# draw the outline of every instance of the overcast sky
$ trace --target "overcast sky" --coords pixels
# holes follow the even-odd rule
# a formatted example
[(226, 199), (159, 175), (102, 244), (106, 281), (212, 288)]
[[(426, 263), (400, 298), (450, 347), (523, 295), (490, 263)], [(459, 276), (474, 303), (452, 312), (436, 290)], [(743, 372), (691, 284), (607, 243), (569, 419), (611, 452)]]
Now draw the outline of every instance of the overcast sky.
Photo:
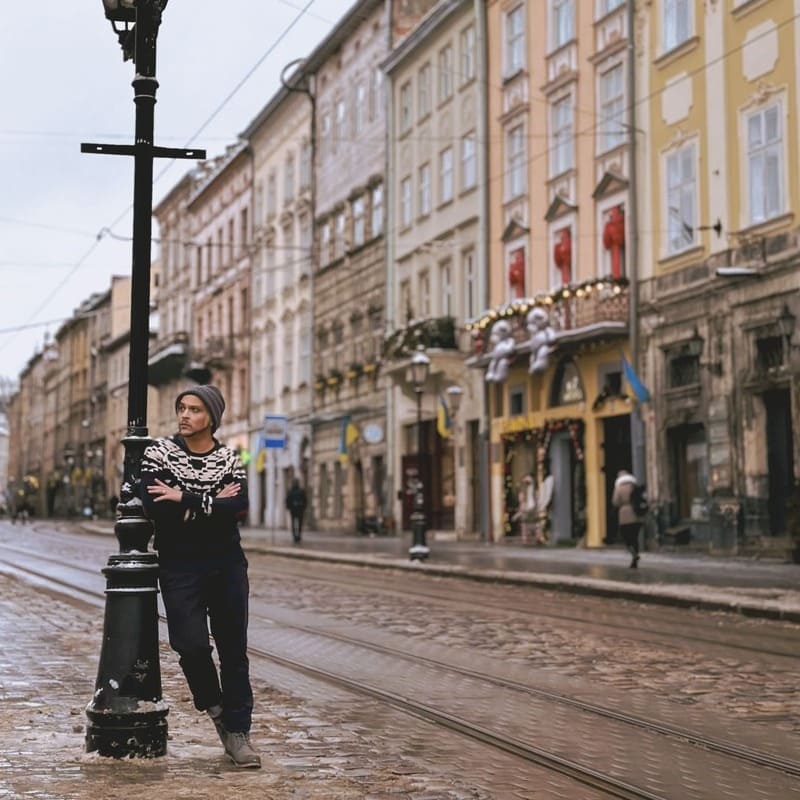
[[(131, 243), (114, 237), (131, 237), (134, 159), (122, 156), (80, 154), (80, 142), (131, 143), (134, 129), (133, 65), (125, 61), (100, 0), (29, 0), (4, 4), (0, 32), (0, 72), (3, 76), (3, 110), (0, 116), (0, 295), (3, 300), (0, 321), (0, 376), (16, 378), (36, 350), (90, 293), (107, 289), (111, 275), (130, 273)], [(158, 91), (155, 112), (155, 143), (165, 146), (205, 148), (210, 158), (232, 143), (278, 89), (280, 72), (290, 61), (309, 54), (353, 4), (351, 0), (169, 0), (158, 36)], [(154, 204), (166, 194), (193, 162), (155, 161)], [(232, 98), (226, 99), (260, 61), (259, 65)], [(97, 236), (108, 228), (115, 236)]]

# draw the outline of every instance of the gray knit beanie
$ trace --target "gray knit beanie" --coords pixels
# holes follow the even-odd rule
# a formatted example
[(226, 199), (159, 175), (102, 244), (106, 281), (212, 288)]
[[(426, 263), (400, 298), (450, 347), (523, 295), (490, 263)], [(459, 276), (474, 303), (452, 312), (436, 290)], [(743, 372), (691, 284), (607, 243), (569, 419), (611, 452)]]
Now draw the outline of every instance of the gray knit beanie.
[(222, 418), (225, 408), (225, 402), (221, 392), (215, 385), (199, 385), (185, 389), (177, 397), (175, 403), (176, 413), (181, 399), (187, 395), (194, 395), (200, 398), (211, 416), (211, 427), (212, 433), (215, 432), (221, 423)]

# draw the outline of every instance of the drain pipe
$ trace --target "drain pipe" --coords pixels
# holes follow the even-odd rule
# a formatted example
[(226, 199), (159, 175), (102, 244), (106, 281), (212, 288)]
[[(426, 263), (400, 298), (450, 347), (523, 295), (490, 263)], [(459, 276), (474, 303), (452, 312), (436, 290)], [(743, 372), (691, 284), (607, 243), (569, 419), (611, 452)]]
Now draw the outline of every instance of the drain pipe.
[[(488, 241), (489, 215), (488, 159), (489, 147), (488, 139), (487, 22), (486, 0), (474, 0), (475, 16), (478, 84), (477, 145), (479, 149), (478, 168), (479, 214), (477, 266), (479, 296), (484, 308), (488, 309), (490, 304)], [(480, 539), (484, 542), (491, 542), (491, 482), (489, 388), (485, 380), (482, 382), (483, 390), (479, 444)]]
[[(634, 0), (628, 0), (626, 12), (627, 36), (627, 79), (629, 98), (627, 126), (628, 130), (629, 167), (628, 249), (629, 255), (629, 340), (631, 364), (636, 374), (641, 374), (639, 338), (639, 279), (638, 188), (636, 106), (636, 76), (634, 28), (635, 18)], [(640, 406), (637, 402), (632, 408), (630, 417), (632, 458), (632, 470), (638, 482), (647, 483), (646, 462), (646, 446), (644, 428)]]

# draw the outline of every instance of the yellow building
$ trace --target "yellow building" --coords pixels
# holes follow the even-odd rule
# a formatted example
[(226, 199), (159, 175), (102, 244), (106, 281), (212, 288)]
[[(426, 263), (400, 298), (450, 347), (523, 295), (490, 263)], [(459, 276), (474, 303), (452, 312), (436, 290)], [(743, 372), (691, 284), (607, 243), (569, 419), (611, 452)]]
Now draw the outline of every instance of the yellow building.
[(469, 325), (475, 349), (470, 364), (484, 371), (490, 411), (490, 449), (491, 539), (509, 536), (597, 546), (616, 533), (615, 514), (608, 503), (618, 469), (631, 466), (631, 393), (623, 378), (623, 354), (628, 352), (629, 291), (635, 283), (628, 222), (631, 144), (628, 121), (627, 8), (617, 0), (586, 4), (565, 0), (545, 3), (488, 2), (489, 170), (489, 307)]

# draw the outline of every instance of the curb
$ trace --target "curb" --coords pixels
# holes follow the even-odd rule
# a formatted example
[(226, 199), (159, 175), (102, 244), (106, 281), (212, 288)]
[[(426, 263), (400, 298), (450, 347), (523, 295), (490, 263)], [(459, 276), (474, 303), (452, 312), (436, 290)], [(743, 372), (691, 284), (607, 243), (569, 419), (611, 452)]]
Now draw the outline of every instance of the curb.
[(393, 558), (380, 558), (368, 555), (346, 555), (324, 551), (267, 546), (243, 538), (243, 546), (246, 550), (302, 560), (310, 560), (364, 567), (422, 572), (441, 577), (458, 577), (486, 583), (498, 583), (533, 586), (577, 594), (600, 596), (677, 607), (694, 608), (740, 614), (744, 616), (800, 623), (800, 604), (795, 608), (786, 608), (778, 604), (752, 599), (748, 600), (733, 592), (700, 585), (694, 585), (702, 594), (689, 594), (692, 585), (662, 584), (643, 586), (622, 585), (618, 582), (593, 578), (555, 576), (547, 574), (510, 571), (484, 570), (459, 566), (439, 565)]

